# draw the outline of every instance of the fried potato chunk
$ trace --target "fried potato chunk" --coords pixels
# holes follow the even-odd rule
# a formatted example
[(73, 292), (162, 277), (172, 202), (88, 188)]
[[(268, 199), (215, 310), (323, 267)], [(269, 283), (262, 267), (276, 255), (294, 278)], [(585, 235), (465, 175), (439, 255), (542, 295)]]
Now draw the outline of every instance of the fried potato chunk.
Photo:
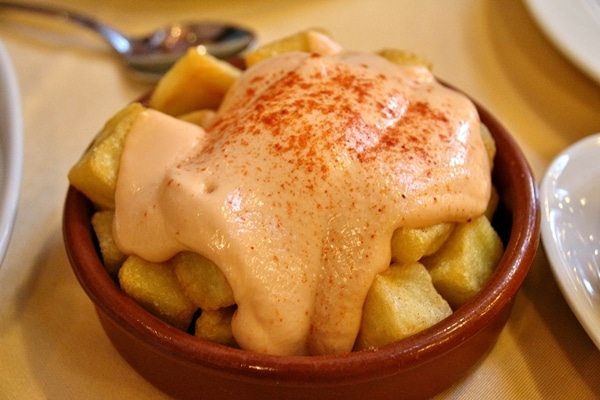
[(306, 52), (327, 53), (339, 51), (340, 47), (336, 44), (327, 40), (322, 40), (324, 35), (327, 39), (331, 36), (323, 29), (316, 28), (305, 30), (261, 46), (253, 51), (245, 54), (244, 59), (247, 66), (250, 67), (264, 60), (284, 53), (296, 51)]
[(80, 159), (71, 169), (68, 176), (71, 185), (80, 191), (99, 208), (114, 209), (114, 195), (121, 154), (125, 138), (131, 126), (137, 117), (145, 108), (140, 103), (133, 103), (119, 112), (109, 120)]
[(497, 209), (500, 202), (500, 196), (497, 189), (494, 184), (493, 186), (492, 184), (491, 190), (491, 194), (490, 199), (488, 203), (488, 205), (484, 214), (488, 219), (491, 222)]
[(411, 52), (403, 50), (388, 48), (379, 51), (377, 54), (390, 61), (398, 65), (422, 65), (426, 67), (430, 70), (432, 69), (432, 63), (429, 61)]
[(177, 280), (186, 296), (198, 307), (204, 310), (215, 310), (233, 305), (235, 302), (233, 296), (233, 292), (227, 280), (219, 268), (213, 262), (199, 254), (191, 252), (182, 252), (173, 257), (170, 261), (173, 266)]
[(409, 336), (428, 328), (451, 314), (452, 310), (446, 301), (438, 293), (433, 286), (431, 277), (426, 269), (422, 264), (417, 262), (401, 265), (393, 264), (385, 271), (377, 275), (367, 295), (363, 308), (362, 324), (355, 345), (355, 350), (384, 345)]
[(127, 257), (118, 247), (115, 242), (113, 236), (112, 227), (114, 216), (114, 211), (110, 210), (102, 210), (94, 213), (91, 220), (93, 228), (97, 238), (104, 265), (107, 270), (111, 275), (116, 276), (120, 268)]
[(218, 59), (208, 54), (199, 52), (195, 49), (190, 49), (159, 81), (149, 101), (149, 107), (173, 116), (179, 116), (199, 109), (217, 109), (225, 94), (234, 81), (240, 76), (241, 70), (226, 62)]
[(136, 256), (129, 256), (123, 264), (118, 275), (120, 286), (127, 294), (148, 311), (165, 322), (185, 331), (191, 324), (194, 314), (197, 310), (197, 306), (187, 298), (179, 284), (173, 267), (170, 262), (156, 263), (150, 262)]
[(203, 110), (198, 110), (190, 112), (186, 114), (179, 116), (179, 119), (199, 126), (205, 129), (214, 121), (216, 113), (214, 110), (202, 109)]
[(431, 275), (433, 284), (437, 290), (455, 310), (473, 298), (487, 283), (503, 253), (503, 245), (498, 235), (491, 225), (487, 217), (484, 215), (470, 222), (458, 224), (450, 237), (438, 252), (421, 260)]
[(224, 345), (232, 347), (238, 347), (232, 332), (231, 323), (236, 307), (234, 306), (215, 310), (203, 310), (200, 316), (196, 321), (195, 326), (195, 331), (194, 335), (197, 337), (215, 342)]
[(454, 223), (441, 223), (424, 228), (400, 228), (395, 231), (392, 237), (391, 245), (392, 253), (392, 261), (399, 264), (410, 263), (418, 261), (424, 256), (430, 255), (436, 252), (449, 237), (454, 227)]
[(482, 123), (480, 126), (480, 130), (484, 145), (486, 149), (488, 156), (490, 166), (490, 170), (494, 169), (493, 168), (495, 155), (497, 150), (496, 149), (496, 144), (494, 139), (491, 133), (486, 125)]

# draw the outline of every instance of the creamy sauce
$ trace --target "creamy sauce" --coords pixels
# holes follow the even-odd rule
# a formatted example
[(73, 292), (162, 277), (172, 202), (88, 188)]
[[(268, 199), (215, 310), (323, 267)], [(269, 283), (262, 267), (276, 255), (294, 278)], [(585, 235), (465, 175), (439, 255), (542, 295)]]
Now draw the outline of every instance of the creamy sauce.
[(444, 221), (464, 221), (484, 213), (491, 187), (490, 167), (480, 135), (478, 116), (474, 105), (463, 96), (440, 85), (425, 67), (400, 67), (372, 54), (342, 52), (325, 55), (290, 53), (262, 62), (247, 71), (231, 89), (212, 123), (206, 130), (148, 109), (135, 122), (127, 138), (119, 172), (116, 199), (115, 237), (122, 250), (159, 262), (183, 250), (197, 251), (220, 266), (232, 287), (238, 308), (233, 321), (234, 336), (242, 348), (265, 353), (291, 355), (328, 354), (351, 351), (360, 326), (362, 305), (375, 274), (385, 270), (390, 264), (390, 242), (393, 231), (400, 226), (421, 227)]

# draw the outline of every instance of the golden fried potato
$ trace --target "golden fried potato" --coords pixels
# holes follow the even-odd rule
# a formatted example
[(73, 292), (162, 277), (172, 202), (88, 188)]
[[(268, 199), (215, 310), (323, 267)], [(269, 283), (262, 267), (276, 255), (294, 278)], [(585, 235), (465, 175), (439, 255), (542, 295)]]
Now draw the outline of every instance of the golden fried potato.
[(187, 330), (198, 307), (186, 297), (180, 286), (171, 263), (167, 262), (161, 263), (153, 263), (136, 256), (129, 256), (123, 264), (118, 275), (121, 288), (140, 305), (153, 314), (164, 321), (182, 330)]
[(227, 62), (220, 60), (206, 53), (202, 53), (194, 49), (190, 49), (159, 81), (149, 101), (149, 107), (173, 116), (179, 116), (199, 109), (216, 109), (220, 104), (225, 94), (234, 81), (240, 76), (241, 71)]
[[(480, 126), (481, 135), (488, 155), (490, 170), (493, 170), (494, 163), (494, 159), (497, 151), (496, 147), (496, 143), (491, 133), (486, 125), (482, 123)], [(491, 192), (491, 196), (485, 214), (487, 218), (491, 221), (499, 203), (500, 197), (496, 187), (492, 184)]]
[(183, 291), (186, 295), (196, 306), (205, 310), (214, 310), (225, 307), (231, 306), (235, 303), (232, 290), (228, 282), (218, 266), (206, 258), (196, 253), (190, 252), (182, 252), (175, 256), (170, 261), (173, 266), (177, 279)]
[(98, 241), (104, 265), (109, 273), (114, 276), (116, 276), (121, 266), (127, 257), (125, 254), (123, 254), (116, 244), (113, 236), (112, 227), (114, 216), (114, 211), (110, 210), (102, 210), (94, 213), (91, 220), (94, 231)]
[(387, 48), (379, 51), (377, 54), (390, 61), (398, 65), (422, 65), (426, 67), (431, 70), (432, 68), (432, 63), (429, 61), (411, 52), (403, 50)]
[(488, 219), (491, 222), (500, 202), (500, 196), (497, 189), (493, 184), (491, 188), (491, 193), (490, 200), (489, 200), (487, 208), (484, 214)]
[(488, 218), (484, 215), (467, 223), (458, 224), (450, 237), (438, 252), (421, 260), (431, 275), (433, 283), (439, 293), (446, 299), (453, 309), (457, 309), (476, 295), (487, 283), (503, 253), (503, 245), (498, 235), (489, 222)]
[(284, 53), (296, 51), (308, 52), (327, 53), (339, 49), (336, 45), (335, 48), (323, 48), (323, 40), (316, 40), (322, 38), (322, 34), (329, 38), (330, 36), (324, 29), (314, 28), (296, 33), (273, 42), (261, 46), (253, 51), (249, 52), (244, 55), (244, 59), (247, 67), (251, 67), (261, 61)]
[(363, 308), (362, 324), (355, 345), (356, 350), (387, 344), (414, 334), (431, 326), (450, 315), (452, 311), (447, 302), (438, 293), (433, 286), (430, 274), (422, 264), (416, 262), (402, 265), (392, 264), (386, 271), (377, 275), (367, 295)]
[(201, 338), (215, 342), (224, 345), (232, 347), (237, 347), (237, 344), (233, 335), (231, 325), (232, 318), (235, 312), (236, 308), (235, 306), (213, 310), (203, 310), (200, 316), (196, 321), (195, 326), (195, 336)]
[(80, 159), (71, 169), (68, 175), (71, 185), (80, 191), (100, 208), (114, 209), (114, 195), (118, 170), (120, 162), (120, 158), (125, 138), (131, 126), (137, 117), (145, 108), (139, 103), (133, 103), (119, 112), (109, 120), (90, 146)]
[(424, 228), (399, 228), (393, 234), (391, 243), (392, 261), (399, 264), (410, 263), (420, 260), (424, 256), (430, 255), (438, 250), (450, 235), (454, 226), (454, 223), (442, 223)]
[(491, 133), (486, 125), (482, 123), (480, 126), (480, 130), (484, 145), (486, 149), (488, 156), (490, 167), (490, 169), (493, 169), (495, 155), (496, 153), (496, 144), (494, 139)]
[(205, 129), (212, 123), (216, 114), (215, 110), (203, 109), (202, 110), (198, 110), (179, 116), (179, 119), (199, 126)]

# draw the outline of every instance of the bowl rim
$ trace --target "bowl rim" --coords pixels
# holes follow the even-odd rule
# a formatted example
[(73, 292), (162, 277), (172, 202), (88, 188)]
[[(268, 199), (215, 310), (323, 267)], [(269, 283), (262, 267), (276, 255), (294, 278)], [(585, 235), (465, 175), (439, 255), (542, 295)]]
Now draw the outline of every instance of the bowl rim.
[(511, 302), (526, 276), (538, 248), (540, 232), (540, 212), (537, 188), (528, 162), (511, 135), (484, 107), (474, 101), (482, 122), (488, 126), (498, 147), (509, 151), (505, 153), (498, 152), (495, 157), (504, 157), (503, 162), (512, 167), (504, 171), (513, 184), (510, 189), (512, 198), (524, 200), (512, 209), (512, 223), (504, 253), (486, 287), (475, 298), (435, 325), (415, 335), (381, 347), (337, 355), (309, 356), (273, 356), (228, 347), (194, 337), (163, 322), (145, 310), (123, 292), (105, 269), (97, 253), (88, 251), (95, 246), (90, 219), (94, 207), (85, 196), (70, 186), (67, 193), (63, 217), (63, 234), (68, 257), (79, 282), (96, 307), (129, 332), (151, 346), (185, 361), (227, 374), (253, 379), (274, 377), (283, 382), (319, 382), (366, 381), (392, 375), (400, 369), (414, 368), (448, 352), (488, 325)]

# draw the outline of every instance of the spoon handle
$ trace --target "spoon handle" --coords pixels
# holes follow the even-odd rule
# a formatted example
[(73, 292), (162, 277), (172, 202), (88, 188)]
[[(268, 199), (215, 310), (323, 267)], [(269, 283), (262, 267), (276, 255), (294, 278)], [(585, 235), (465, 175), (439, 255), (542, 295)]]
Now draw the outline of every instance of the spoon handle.
[(117, 52), (122, 54), (131, 50), (131, 44), (127, 36), (115, 29), (88, 16), (64, 9), (60, 9), (49, 6), (43, 5), (26, 4), (18, 2), (4, 1), (0, 1), (0, 9), (8, 9), (12, 10), (32, 13), (61, 19), (92, 30), (101, 35)]

